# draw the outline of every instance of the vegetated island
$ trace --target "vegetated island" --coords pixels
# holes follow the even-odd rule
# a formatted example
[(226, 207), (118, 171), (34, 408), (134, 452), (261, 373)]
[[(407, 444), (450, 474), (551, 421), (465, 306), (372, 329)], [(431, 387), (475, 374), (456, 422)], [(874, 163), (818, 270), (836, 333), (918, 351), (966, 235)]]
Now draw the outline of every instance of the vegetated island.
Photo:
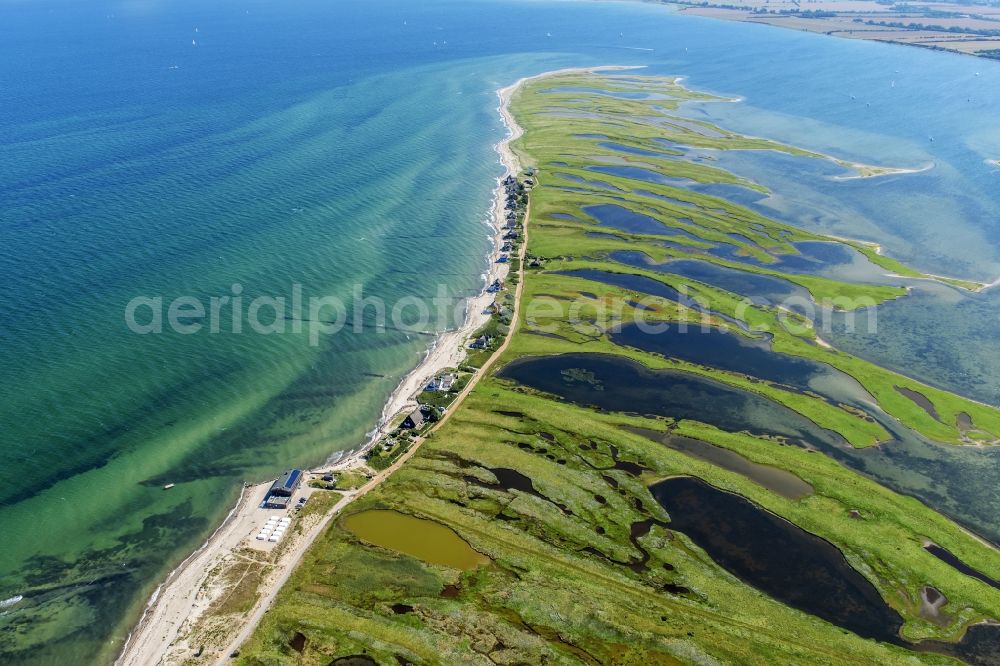
[(818, 0), (804, 4), (796, 0), (651, 0), (660, 3), (680, 6), (682, 13), (720, 19), (763, 24), (841, 37), (893, 43), (954, 52), (994, 59), (1000, 58), (1000, 8), (991, 4), (944, 0), (920, 4), (890, 0)]
[[(717, 101), (670, 79), (636, 74), (570, 71), (525, 80), (504, 98), (523, 133), (512, 144), (522, 168), (511, 190), (515, 212), (509, 240), (524, 243), (493, 318), (474, 338), (469, 364), (480, 368), (468, 386), (440, 403), (445, 417), (415, 429), (408, 459), (380, 484), (353, 500), (316, 540), (264, 615), (255, 599), (214, 617), (231, 625), (262, 618), (247, 642), (216, 641), (208, 630), (189, 639), (188, 664), (228, 659), (241, 664), (577, 663), (905, 664), (995, 664), (1000, 591), (986, 582), (1000, 577), (998, 550), (914, 498), (892, 491), (822, 453), (836, 446), (868, 447), (887, 439), (886, 418), (929, 438), (959, 446), (998, 442), (999, 410), (930, 387), (820, 343), (808, 318), (792, 309), (747, 301), (735, 288), (783, 285), (816, 300), (835, 300), (841, 309), (907, 296), (900, 285), (845, 281), (787, 268), (789, 260), (821, 245), (838, 245), (895, 274), (936, 280), (893, 262), (866, 244), (818, 236), (685, 186), (691, 183), (759, 186), (698, 159), (700, 150), (777, 150), (811, 158), (807, 151), (733, 133), (677, 113), (681, 105)], [(855, 382), (845, 393), (807, 389), (810, 372), (837, 372)], [(696, 260), (720, 280), (694, 279), (669, 266)]]

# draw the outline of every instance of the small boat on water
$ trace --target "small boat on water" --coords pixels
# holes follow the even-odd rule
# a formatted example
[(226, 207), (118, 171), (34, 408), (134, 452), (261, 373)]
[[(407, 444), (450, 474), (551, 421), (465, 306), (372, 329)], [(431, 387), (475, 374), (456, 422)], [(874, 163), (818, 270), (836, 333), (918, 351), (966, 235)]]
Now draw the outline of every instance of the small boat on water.
[(168, 490), (174, 488), (176, 484), (172, 483), (168, 483), (170, 484), (166, 484), (163, 488), (164, 490)]

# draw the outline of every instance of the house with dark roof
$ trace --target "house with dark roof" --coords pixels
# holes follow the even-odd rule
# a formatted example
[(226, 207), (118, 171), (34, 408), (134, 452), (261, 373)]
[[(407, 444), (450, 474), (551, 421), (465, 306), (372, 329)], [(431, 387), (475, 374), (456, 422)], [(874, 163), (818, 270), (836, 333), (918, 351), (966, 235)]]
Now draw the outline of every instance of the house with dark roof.
[(470, 345), (471, 348), (476, 349), (487, 349), (491, 341), (491, 337), (487, 335), (482, 335), (474, 340)]
[(418, 407), (409, 414), (403, 422), (402, 427), (412, 429), (417, 429), (424, 425), (425, 421), (423, 414), (420, 407)]
[(292, 495), (298, 488), (302, 479), (302, 472), (298, 469), (292, 469), (283, 473), (278, 479), (274, 481), (268, 493), (274, 495), (288, 497)]
[(292, 469), (285, 472), (273, 482), (263, 503), (264, 508), (281, 509), (286, 509), (290, 503), (291, 497), (299, 487), (303, 478), (301, 469)]

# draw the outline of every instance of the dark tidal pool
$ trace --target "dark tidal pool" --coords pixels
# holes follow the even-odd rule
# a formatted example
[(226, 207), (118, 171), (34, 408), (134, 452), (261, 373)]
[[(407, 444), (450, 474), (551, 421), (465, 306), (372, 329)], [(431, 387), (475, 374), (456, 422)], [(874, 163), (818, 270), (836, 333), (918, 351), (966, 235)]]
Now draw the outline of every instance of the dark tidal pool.
[(583, 210), (601, 225), (629, 233), (652, 235), (675, 236), (682, 236), (695, 240), (701, 240), (688, 232), (680, 229), (670, 227), (655, 218), (616, 204), (599, 204), (585, 207)]
[(651, 278), (627, 273), (617, 273), (592, 269), (576, 269), (578, 270), (560, 271), (553, 274), (579, 278), (659, 297), (670, 300), (679, 301), (682, 297), (676, 290)]
[(663, 325), (653, 328), (632, 323), (610, 332), (609, 337), (616, 344), (731, 372), (743, 374), (785, 386), (801, 392), (809, 391), (819, 394), (834, 403), (846, 403), (865, 408), (876, 401), (855, 379), (825, 364), (804, 358), (773, 351), (769, 335), (761, 335), (755, 338), (736, 334), (718, 328), (696, 325), (681, 326), (677, 324)]
[(783, 279), (750, 273), (744, 271), (718, 266), (706, 261), (685, 259), (672, 261), (662, 264), (652, 263), (646, 255), (640, 252), (615, 252), (610, 255), (611, 259), (628, 266), (670, 274), (695, 280), (749, 298), (753, 303), (768, 304), (782, 304), (791, 309), (800, 311), (813, 300), (808, 291)]
[(582, 406), (593, 406), (610, 411), (696, 420), (733, 432), (746, 431), (756, 434), (773, 436), (819, 446), (831, 446), (842, 440), (839, 435), (820, 428), (794, 411), (756, 394), (727, 386), (714, 380), (669, 370), (652, 370), (634, 361), (609, 354), (573, 354), (518, 359), (502, 369), (498, 375)]
[(862, 637), (902, 646), (920, 652), (932, 652), (951, 656), (973, 666), (997, 666), (1000, 662), (1000, 624), (979, 624), (971, 626), (958, 643), (933, 640), (910, 643), (899, 636), (903, 618), (884, 601), (876, 588), (850, 564), (836, 546), (738, 495), (722, 490), (694, 477), (673, 477), (650, 486), (652, 495), (670, 515), (669, 528), (685, 534), (720, 566), (741, 580), (781, 602), (825, 620)]
[(693, 477), (676, 477), (654, 484), (649, 491), (671, 516), (670, 528), (685, 534), (709, 554), (716, 563), (751, 586), (788, 605), (821, 618), (861, 636), (895, 644), (903, 644), (898, 632), (903, 623), (901, 616), (884, 601), (875, 587), (849, 564), (843, 554), (832, 544), (763, 509), (738, 495), (724, 491)]
[(695, 325), (682, 326), (677, 324), (662, 326), (654, 331), (634, 323), (625, 326), (609, 335), (615, 344), (632, 347), (666, 356), (714, 367), (804, 389), (809, 388), (809, 382), (815, 375), (824, 373), (824, 366), (806, 359), (772, 352), (767, 339), (757, 339), (731, 334), (720, 329)]
[[(819, 394), (863, 409), (889, 432), (894, 440), (877, 447), (854, 449), (838, 439), (821, 438), (816, 440), (827, 455), (896, 491), (913, 496), (995, 543), (1000, 543), (1000, 486), (996, 484), (997, 471), (1000, 467), (1000, 447), (962, 447), (932, 442), (914, 433), (875, 406), (875, 401), (856, 380), (831, 369), (826, 374), (817, 374), (808, 379), (810, 389)], [(629, 335), (630, 345), (651, 352), (681, 358), (704, 365), (741, 372), (752, 368), (758, 377), (795, 385), (795, 376), (805, 380), (804, 369), (785, 364), (780, 354), (770, 352), (770, 361), (756, 351), (749, 352), (754, 357), (742, 358), (744, 352), (719, 336), (720, 346), (702, 345), (696, 340), (681, 341), (686, 348), (671, 348), (657, 340), (644, 340), (634, 333), (626, 333), (623, 328), (623, 335)], [(642, 293), (680, 300), (677, 291), (655, 280), (635, 275), (592, 270), (573, 272), (576, 276)], [(663, 270), (682, 261), (663, 264), (661, 268), (647, 264), (642, 253), (618, 253), (614, 259), (628, 258), (629, 262), (646, 269)], [(760, 296), (748, 283), (743, 285), (745, 292)], [(715, 423), (709, 413), (706, 422)], [(687, 262), (708, 266), (705, 262)], [(690, 304), (689, 297), (680, 302)], [(623, 342), (627, 338), (619, 337), (616, 341)], [(698, 326), (688, 330), (701, 331)]]

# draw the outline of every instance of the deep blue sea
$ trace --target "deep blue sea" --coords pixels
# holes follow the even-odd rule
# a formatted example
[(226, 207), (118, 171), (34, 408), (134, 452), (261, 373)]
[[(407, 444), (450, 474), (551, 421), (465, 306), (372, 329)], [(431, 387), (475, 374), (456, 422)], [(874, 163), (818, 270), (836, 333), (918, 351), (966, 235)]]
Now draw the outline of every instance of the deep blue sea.
[[(690, 86), (745, 99), (691, 110), (729, 128), (868, 163), (936, 167), (917, 175), (838, 183), (796, 161), (767, 155), (738, 155), (729, 166), (773, 188), (774, 195), (753, 205), (771, 215), (820, 231), (879, 241), (890, 254), (928, 271), (989, 281), (1000, 275), (1000, 171), (985, 161), (1000, 157), (1000, 62), (678, 15), (665, 6), (625, 2), (321, 0), (266, 2), (259, 0), (34, 0), (0, 3), (0, 475), (0, 662), (9, 664), (108, 663), (158, 582), (209, 534), (235, 501), (243, 480), (264, 480), (290, 465), (311, 465), (359, 444), (375, 424), (388, 395), (429, 346), (431, 335), (372, 327), (311, 340), (284, 318), (285, 331), (267, 335), (232, 331), (138, 335), (124, 324), (131, 298), (289, 297), (296, 284), (308, 296), (352, 297), (355, 289), (388, 300), (435, 296), (439, 284), (454, 303), (480, 288), (489, 244), (485, 219), (500, 166), (492, 146), (504, 135), (494, 90), (521, 77), (560, 67), (608, 64), (647, 65), (650, 73), (684, 75)], [(836, 334), (839, 346), (930, 382), (994, 404), (1000, 403), (999, 290), (969, 297), (949, 288), (929, 287), (880, 311), (878, 334)], [(980, 497), (942, 490), (939, 506), (985, 534), (1000, 533), (996, 514), (970, 505), (1000, 506), (997, 455), (962, 451), (943, 485), (958, 487), (972, 474)], [(896, 476), (899, 487), (918, 493), (942, 473), (936, 468)], [(451, 319), (423, 328), (424, 334), (455, 324)]]

